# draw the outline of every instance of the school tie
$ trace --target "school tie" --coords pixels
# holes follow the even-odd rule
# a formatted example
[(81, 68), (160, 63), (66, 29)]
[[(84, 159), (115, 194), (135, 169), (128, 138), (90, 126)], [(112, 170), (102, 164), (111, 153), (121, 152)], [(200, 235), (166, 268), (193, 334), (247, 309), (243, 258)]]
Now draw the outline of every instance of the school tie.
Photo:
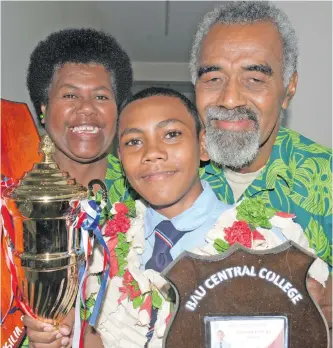
[[(147, 262), (144, 269), (152, 269), (158, 272), (163, 271), (173, 260), (173, 259), (170, 253), (171, 248), (181, 239), (185, 232), (178, 231), (169, 220), (164, 220), (157, 225), (155, 229), (155, 239), (153, 251), (152, 256)], [(149, 342), (153, 334), (154, 327), (157, 317), (157, 310), (153, 309), (150, 324), (149, 330), (146, 336)], [(145, 346), (147, 348), (148, 341)]]
[(173, 259), (170, 253), (171, 248), (177, 243), (184, 234), (184, 232), (178, 231), (169, 220), (164, 220), (157, 225), (155, 229), (155, 241), (152, 256), (147, 262), (144, 269), (152, 269), (158, 272), (163, 271), (173, 260)]

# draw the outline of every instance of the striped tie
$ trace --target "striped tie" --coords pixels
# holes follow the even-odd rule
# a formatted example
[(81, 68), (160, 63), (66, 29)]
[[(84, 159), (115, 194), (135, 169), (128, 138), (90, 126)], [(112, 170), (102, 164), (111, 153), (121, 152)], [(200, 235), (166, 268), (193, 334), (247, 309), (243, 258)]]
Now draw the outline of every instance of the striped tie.
[(155, 241), (152, 256), (147, 262), (144, 269), (152, 269), (158, 272), (163, 271), (173, 260), (173, 259), (170, 253), (171, 248), (177, 243), (184, 234), (184, 233), (177, 230), (169, 220), (164, 220), (156, 226), (155, 231)]
[[(155, 241), (152, 256), (147, 262), (144, 269), (152, 269), (158, 272), (162, 272), (173, 260), (173, 259), (170, 253), (171, 248), (179, 241), (184, 234), (184, 232), (178, 231), (169, 220), (164, 220), (156, 226), (155, 231)], [(153, 334), (154, 329), (154, 325), (156, 321), (157, 317), (157, 310), (152, 309), (152, 315), (149, 330), (147, 334), (148, 341), (150, 340)]]

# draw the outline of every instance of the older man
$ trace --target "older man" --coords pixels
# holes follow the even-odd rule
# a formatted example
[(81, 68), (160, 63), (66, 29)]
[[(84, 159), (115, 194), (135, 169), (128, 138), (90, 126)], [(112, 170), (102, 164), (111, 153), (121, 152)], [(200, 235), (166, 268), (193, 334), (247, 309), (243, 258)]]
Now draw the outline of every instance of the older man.
[[(298, 76), (297, 71), (298, 49), (296, 34), (287, 16), (280, 10), (270, 3), (260, 1), (226, 2), (205, 16), (199, 26), (193, 43), (190, 66), (196, 93), (196, 103), (202, 120), (206, 125), (206, 146), (212, 162), (203, 168), (200, 176), (209, 182), (220, 199), (232, 205), (244, 197), (260, 196), (273, 207), (296, 215), (295, 221), (301, 225), (312, 247), (323, 260), (332, 265), (330, 242), (332, 235), (332, 151), (288, 129), (280, 126), (282, 112), (287, 109), (296, 90)], [(313, 281), (308, 283), (313, 295), (321, 305), (331, 325), (331, 278), (325, 290)]]

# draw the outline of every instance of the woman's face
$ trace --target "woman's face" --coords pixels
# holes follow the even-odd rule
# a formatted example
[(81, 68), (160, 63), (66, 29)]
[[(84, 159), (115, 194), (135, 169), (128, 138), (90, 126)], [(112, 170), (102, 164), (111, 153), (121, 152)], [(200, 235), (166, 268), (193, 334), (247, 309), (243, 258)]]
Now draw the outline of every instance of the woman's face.
[(55, 144), (58, 150), (73, 160), (78, 162), (85, 163), (93, 161), (107, 152), (114, 139), (116, 129), (117, 111), (116, 99), (112, 87), (110, 73), (106, 70), (104, 66), (97, 64), (88, 64), (66, 63), (55, 71), (49, 90), (49, 99), (47, 107), (43, 104), (42, 109), (45, 116), (44, 122), (46, 130)]

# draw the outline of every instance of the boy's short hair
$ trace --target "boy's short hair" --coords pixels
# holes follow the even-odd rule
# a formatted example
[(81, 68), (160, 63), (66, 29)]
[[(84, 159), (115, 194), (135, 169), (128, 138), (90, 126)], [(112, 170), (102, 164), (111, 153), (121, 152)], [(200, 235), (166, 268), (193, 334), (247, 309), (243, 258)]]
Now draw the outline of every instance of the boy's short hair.
[(130, 60), (126, 53), (112, 36), (102, 31), (86, 28), (82, 29), (67, 29), (58, 31), (51, 34), (44, 40), (40, 41), (31, 54), (27, 77), (27, 85), (31, 99), (34, 105), (37, 115), (41, 114), (41, 105), (47, 105), (48, 101), (48, 92), (56, 69), (66, 63), (71, 63), (86, 64), (91, 63), (103, 65), (110, 74), (112, 87), (119, 109), (129, 94), (132, 84), (132, 70)]
[[(129, 98), (122, 109), (123, 109), (128, 105), (137, 100), (148, 98), (154, 96), (165, 96), (179, 99), (184, 105), (192, 116), (194, 120), (197, 134), (198, 136), (202, 128), (202, 123), (199, 116), (196, 106), (185, 96), (177, 91), (169, 88), (159, 87), (149, 87), (137, 93)], [(119, 126), (119, 120), (120, 116), (119, 114), (117, 129)]]

